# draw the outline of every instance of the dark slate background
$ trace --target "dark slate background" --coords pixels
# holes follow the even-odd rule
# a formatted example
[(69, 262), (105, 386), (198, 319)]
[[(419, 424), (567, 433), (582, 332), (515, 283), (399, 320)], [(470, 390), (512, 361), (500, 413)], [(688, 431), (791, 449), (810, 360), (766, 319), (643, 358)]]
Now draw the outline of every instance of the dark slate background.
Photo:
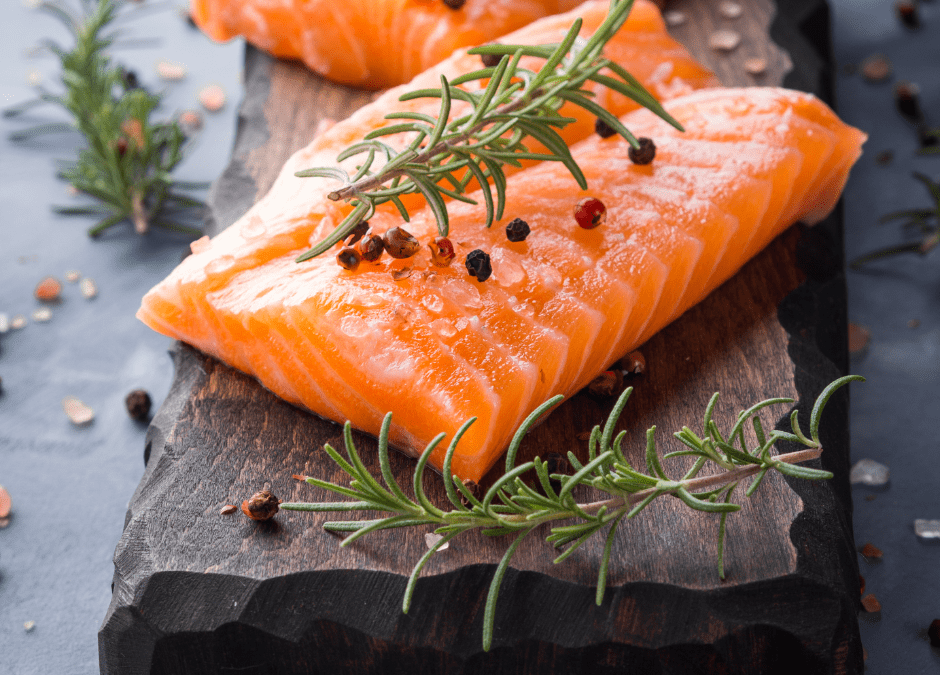
[[(73, 201), (54, 175), (55, 160), (69, 156), (76, 140), (57, 135), (19, 145), (7, 141), (8, 133), (24, 128), (24, 121), (0, 119), (0, 313), (30, 315), (39, 305), (31, 293), (40, 278), (76, 269), (97, 281), (99, 297), (85, 301), (76, 285), (67, 284), (50, 322), (0, 335), (0, 482), (11, 493), (15, 511), (8, 527), (0, 531), (0, 673), (82, 675), (98, 672), (96, 633), (109, 601), (113, 550), (122, 530), (125, 507), (142, 473), (145, 426), (128, 419), (122, 399), (132, 388), (146, 388), (159, 406), (171, 382), (170, 341), (148, 330), (133, 317), (141, 296), (173, 268), (189, 244), (181, 237), (157, 231), (142, 239), (123, 226), (95, 242), (85, 236), (86, 221), (53, 216), (49, 206)], [(849, 271), (849, 318), (871, 329), (870, 348), (852, 359), (851, 371), (867, 376), (868, 384), (852, 386), (852, 459), (868, 457), (890, 465), (892, 479), (887, 489), (853, 488), (857, 544), (870, 541), (885, 552), (881, 562), (860, 562), (868, 587), (884, 605), (880, 617), (859, 619), (870, 673), (932, 673), (940, 669), (940, 650), (929, 647), (925, 628), (940, 615), (940, 548), (917, 540), (912, 530), (914, 518), (940, 518), (940, 450), (934, 430), (940, 411), (940, 251), (923, 257), (909, 255), (871, 264), (862, 272)], [(940, 2), (921, 4), (922, 29), (913, 32), (901, 26), (887, 0), (832, 0), (838, 108), (844, 119), (871, 134), (865, 154), (853, 172), (845, 197), (847, 259), (905, 237), (896, 225), (877, 225), (877, 216), (898, 209), (930, 205), (925, 190), (909, 177), (914, 169), (940, 178), (940, 156), (916, 157), (917, 135), (893, 108), (892, 85), (899, 78), (920, 83), (922, 103), (932, 124), (940, 127)], [(159, 43), (120, 50), (118, 59), (136, 69), (146, 85), (167, 90), (165, 113), (196, 107), (196, 93), (205, 84), (220, 83), (230, 96), (226, 109), (210, 116), (178, 176), (188, 180), (211, 180), (223, 170), (231, 147), (240, 88), (241, 46), (215, 46), (184, 22), (173, 2), (138, 10), (140, 19), (121, 22), (129, 37), (160, 37)], [(50, 87), (57, 72), (55, 59), (28, 53), (44, 37), (66, 38), (56, 21), (9, 1), (0, 32), (0, 108), (31, 98), (27, 77), (37, 72)], [(885, 52), (895, 65), (892, 81), (874, 86), (846, 67), (877, 51)], [(95, 423), (79, 430), (67, 421), (59, 401), (74, 394), (96, 409)], [(160, 58), (186, 63), (190, 74), (180, 83), (160, 83), (154, 69)], [(886, 148), (895, 151), (894, 162), (882, 167), (874, 158)], [(31, 121), (48, 121), (57, 117), (51, 108), (32, 114)], [(25, 621), (37, 622), (32, 633), (23, 629)]]

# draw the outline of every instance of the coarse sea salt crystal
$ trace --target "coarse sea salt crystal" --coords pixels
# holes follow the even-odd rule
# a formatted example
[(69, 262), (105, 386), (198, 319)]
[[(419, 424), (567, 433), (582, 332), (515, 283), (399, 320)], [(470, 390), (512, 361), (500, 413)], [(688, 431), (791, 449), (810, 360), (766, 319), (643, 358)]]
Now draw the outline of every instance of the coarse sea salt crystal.
[(683, 24), (687, 21), (687, 16), (682, 11), (671, 10), (664, 13), (663, 17), (667, 25), (671, 27), (676, 27)]
[(83, 296), (87, 299), (92, 299), (96, 297), (98, 293), (97, 287), (94, 281), (88, 277), (84, 277), (80, 283), (80, 290)]
[(729, 1), (720, 3), (719, 8), (719, 13), (724, 17), (730, 19), (735, 19), (740, 17), (743, 13), (743, 8), (740, 4)]
[(741, 41), (741, 36), (738, 32), (728, 29), (722, 29), (716, 31), (709, 36), (708, 43), (711, 48), (718, 51), (731, 51), (737, 48)]
[[(432, 533), (425, 533), (425, 540), (428, 548), (431, 549), (436, 545), (444, 538), (443, 535)], [(449, 542), (439, 547), (439, 551), (446, 550), (449, 546)]]
[(852, 484), (863, 484), (873, 486), (879, 486), (887, 484), (890, 478), (890, 472), (889, 467), (870, 459), (862, 459), (852, 466), (849, 477)]
[(83, 426), (89, 424), (94, 418), (94, 413), (93, 409), (86, 405), (79, 399), (73, 396), (69, 396), (63, 399), (62, 404), (64, 410), (70, 421), (77, 426)]
[(932, 540), (936, 539), (940, 539), (940, 520), (932, 519), (914, 519), (914, 525), (915, 533), (919, 538)]
[(39, 322), (48, 322), (52, 317), (52, 313), (50, 309), (44, 307), (36, 310), (32, 313), (32, 317), (34, 321)]

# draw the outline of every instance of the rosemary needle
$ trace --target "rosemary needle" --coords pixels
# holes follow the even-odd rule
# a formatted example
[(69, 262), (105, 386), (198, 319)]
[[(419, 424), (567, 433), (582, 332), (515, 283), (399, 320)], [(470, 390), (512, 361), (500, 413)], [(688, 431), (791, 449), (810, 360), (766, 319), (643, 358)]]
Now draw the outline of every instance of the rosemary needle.
[[(481, 189), (486, 208), (486, 227), (502, 217), (505, 205), (505, 165), (520, 167), (522, 159), (563, 162), (583, 190), (588, 184), (558, 130), (576, 121), (559, 113), (566, 102), (589, 111), (638, 150), (641, 144), (617, 118), (592, 100), (595, 94), (584, 86), (593, 81), (623, 94), (681, 130), (681, 126), (636, 79), (620, 66), (602, 56), (602, 49), (626, 21), (635, 0), (612, 0), (608, 16), (588, 40), (578, 37), (582, 22), (578, 18), (560, 44), (535, 46), (491, 44), (472, 49), (468, 52), (499, 60), (497, 64), (449, 80), (442, 74), (440, 87), (405, 93), (400, 101), (434, 97), (442, 100), (437, 118), (417, 113), (391, 113), (384, 118), (394, 123), (375, 130), (337, 155), (337, 163), (355, 157), (363, 158), (354, 176), (337, 167), (317, 167), (295, 173), (299, 177), (322, 177), (340, 180), (344, 185), (328, 194), (329, 200), (349, 200), (354, 208), (330, 234), (296, 260), (300, 262), (319, 256), (348, 235), (359, 223), (370, 218), (379, 205), (392, 202), (406, 222), (411, 217), (400, 197), (406, 194), (422, 195), (435, 216), (440, 237), (448, 236), (449, 222), (445, 197), (475, 204), (466, 194), (474, 181)], [(413, 140), (400, 151), (380, 139), (407, 133)], [(520, 65), (523, 56), (545, 59), (537, 72)], [(451, 120), (454, 101), (466, 102), (470, 110)], [(488, 79), (488, 85), (472, 92), (460, 85)], [(527, 144), (533, 140), (543, 147), (536, 153)]]
[[(378, 439), (379, 462), (387, 488), (365, 468), (354, 445), (350, 422), (345, 424), (344, 441), (348, 461), (328, 444), (324, 449), (352, 482), (346, 486), (308, 477), (304, 481), (355, 501), (314, 503), (281, 503), (281, 510), (325, 512), (371, 511), (390, 514), (374, 520), (327, 522), (324, 527), (330, 531), (351, 533), (343, 545), (379, 529), (433, 525), (443, 538), (418, 561), (407, 585), (402, 609), (407, 613), (421, 571), (436, 551), (462, 533), (478, 529), (488, 536), (512, 535), (516, 536), (498, 565), (490, 585), (484, 613), (483, 644), (487, 651), (492, 644), (499, 587), (512, 557), (522, 540), (540, 524), (552, 523), (547, 541), (563, 551), (554, 561), (562, 562), (599, 531), (607, 531), (598, 577), (596, 604), (602, 604), (616, 529), (624, 519), (634, 518), (656, 499), (672, 495), (693, 510), (720, 515), (718, 533), (718, 574), (724, 579), (724, 548), (727, 516), (741, 509), (733, 500), (735, 489), (746, 480), (745, 498), (752, 496), (769, 473), (776, 472), (796, 479), (821, 480), (833, 477), (830, 472), (798, 465), (822, 455), (819, 425), (824, 406), (838, 389), (852, 381), (865, 381), (861, 376), (840, 377), (825, 388), (815, 402), (810, 417), (809, 436), (805, 435), (792, 412), (790, 432), (775, 430), (765, 433), (758, 412), (769, 406), (793, 401), (779, 398), (765, 400), (739, 413), (734, 426), (723, 435), (712, 417), (718, 398), (717, 392), (706, 407), (700, 435), (686, 427), (673, 435), (687, 448), (658, 457), (654, 427), (648, 431), (644, 470), (632, 466), (621, 448), (625, 431), (614, 437), (615, 425), (633, 389), (629, 387), (621, 396), (603, 427), (597, 426), (591, 434), (588, 464), (581, 465), (572, 453), (568, 453), (575, 470), (572, 475), (548, 474), (548, 464), (539, 458), (516, 467), (516, 452), (524, 436), (562, 397), (554, 397), (535, 410), (519, 427), (507, 452), (506, 473), (478, 500), (450, 469), (458, 442), (473, 420), (466, 422), (455, 435), (445, 454), (442, 479), (452, 510), (446, 512), (433, 505), (423, 489), (422, 476), (429, 457), (445, 436), (441, 433), (430, 443), (418, 461), (413, 478), (415, 501), (406, 496), (388, 469), (388, 439), (392, 413), (386, 415)], [(670, 478), (661, 461), (680, 456), (695, 457), (694, 465), (679, 479)], [(606, 494), (606, 499), (588, 504), (576, 504), (571, 490), (582, 485), (592, 487)], [(778, 456), (770, 454), (778, 441), (788, 441), (806, 448)], [(753, 426), (756, 444), (749, 447), (743, 431), (747, 425)], [(534, 472), (540, 492), (523, 479)], [(708, 466), (718, 469), (716, 473), (702, 472)], [(557, 492), (551, 482), (559, 480), (561, 487)]]
[(60, 173), (77, 191), (93, 198), (97, 203), (84, 206), (55, 208), (59, 214), (95, 216), (101, 220), (88, 231), (93, 237), (122, 222), (131, 221), (136, 232), (143, 234), (153, 225), (194, 235), (200, 230), (182, 223), (195, 221), (201, 211), (203, 203), (177, 191), (200, 188), (204, 185), (174, 181), (170, 174), (182, 159), (186, 138), (177, 121), (157, 122), (150, 118), (160, 103), (160, 96), (138, 86), (135, 77), (113, 63), (107, 51), (115, 42), (116, 33), (107, 31), (120, 17), (115, 0), (83, 3), (86, 14), (78, 15), (67, 3), (41, 2), (37, 8), (56, 17), (67, 27), (75, 42), (69, 50), (49, 39), (42, 44), (60, 59), (64, 92), (56, 93), (40, 88), (38, 98), (4, 111), (5, 116), (15, 116), (44, 103), (58, 104), (72, 116), (70, 124), (46, 124), (10, 134), (12, 140), (26, 140), (44, 133), (78, 130), (86, 141), (76, 160), (65, 164)]

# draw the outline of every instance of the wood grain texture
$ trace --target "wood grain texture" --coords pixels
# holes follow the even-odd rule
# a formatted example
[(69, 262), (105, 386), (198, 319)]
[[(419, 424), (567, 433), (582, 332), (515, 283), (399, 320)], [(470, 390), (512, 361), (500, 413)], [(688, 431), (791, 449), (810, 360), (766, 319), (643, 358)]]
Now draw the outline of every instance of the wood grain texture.
[[(286, 404), (248, 377), (181, 344), (175, 352), (176, 380), (147, 437), (147, 469), (129, 507), (125, 531), (115, 554), (114, 596), (99, 637), (102, 673), (785, 673), (853, 673), (862, 670), (857, 624), (857, 576), (847, 484), (846, 398), (838, 395), (826, 411), (822, 465), (838, 473), (830, 485), (804, 484), (773, 476), (729, 523), (725, 583), (715, 573), (717, 517), (696, 513), (665, 499), (620, 528), (614, 545), (607, 597), (600, 608), (592, 600), (603, 540), (597, 537), (563, 564), (552, 565), (552, 548), (535, 535), (520, 547), (500, 592), (493, 651), (481, 651), (482, 614), (487, 585), (508, 541), (473, 535), (458, 538), (426, 567), (409, 616), (401, 613), (401, 596), (413, 564), (427, 549), (422, 533), (386, 530), (341, 549), (340, 539), (323, 531), (321, 514), (281, 513), (274, 521), (259, 524), (218, 512), (266, 486), (285, 501), (322, 501), (326, 493), (290, 479), (294, 472), (341, 482), (343, 477), (322, 452), (323, 443), (341, 446), (341, 428)], [(629, 456), (641, 465), (645, 430), (655, 423), (663, 452), (673, 448), (670, 433), (699, 419), (713, 391), (722, 391), (717, 420), (727, 426), (736, 411), (771, 395), (794, 397), (804, 409), (844, 366), (844, 307), (839, 215), (812, 230), (791, 228), (736, 276), (641, 348), (649, 364), (622, 419)], [(232, 164), (213, 189), (215, 227), (224, 228), (267, 190), (285, 158), (310, 140), (321, 117), (343, 118), (371, 95), (334, 86), (300, 68), (249, 50), (246, 57), (247, 87)], [(746, 15), (733, 21), (720, 18), (713, 2), (683, 0), (674, 4), (691, 18), (675, 33), (728, 84), (754, 84), (740, 67), (744, 57), (762, 55), (771, 65), (761, 84), (792, 80), (820, 93), (826, 82), (824, 53), (810, 59), (803, 21), (816, 25), (826, 6), (816, 0), (779, 0), (780, 18), (770, 27), (785, 51), (766, 38), (774, 7), (769, 0), (746, 3)], [(587, 444), (576, 437), (604, 419), (611, 404), (581, 393), (565, 403), (527, 437), (518, 460), (574, 449), (583, 458)], [(729, 24), (746, 36), (736, 53), (718, 54), (706, 47), (708, 33)], [(365, 463), (377, 473), (374, 438), (355, 435)], [(407, 485), (414, 461), (394, 453), (393, 473)], [(436, 475), (426, 476), (427, 493), (441, 505), (446, 500)], [(790, 413), (782, 408), (764, 419), (770, 427)]]

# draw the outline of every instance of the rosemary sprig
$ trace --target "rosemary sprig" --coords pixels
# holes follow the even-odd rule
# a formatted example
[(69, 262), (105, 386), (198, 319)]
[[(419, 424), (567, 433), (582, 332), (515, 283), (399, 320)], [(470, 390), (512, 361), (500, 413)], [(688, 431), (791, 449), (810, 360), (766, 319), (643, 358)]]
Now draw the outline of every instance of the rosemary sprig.
[(67, 215), (93, 215), (102, 220), (89, 229), (89, 235), (96, 236), (123, 221), (131, 221), (139, 234), (145, 233), (151, 224), (193, 235), (200, 234), (198, 229), (181, 224), (180, 220), (191, 221), (203, 206), (202, 202), (175, 191), (204, 187), (200, 184), (175, 182), (170, 174), (182, 159), (186, 137), (177, 122), (153, 122), (150, 116), (160, 103), (160, 97), (137, 86), (122, 68), (113, 63), (108, 53), (117, 35), (107, 30), (118, 17), (118, 6), (114, 0), (101, 0), (97, 2), (84, 1), (81, 16), (65, 3), (43, 2), (36, 7), (58, 19), (69, 29), (75, 44), (69, 51), (51, 39), (41, 45), (59, 57), (64, 91), (58, 94), (40, 87), (38, 98), (3, 111), (6, 117), (18, 115), (46, 102), (59, 105), (71, 114), (69, 124), (45, 124), (11, 134), (11, 140), (26, 140), (45, 133), (77, 130), (85, 137), (85, 146), (80, 150), (76, 161), (66, 163), (59, 174), (77, 190), (96, 199), (96, 205), (55, 208), (56, 212)]
[[(342, 181), (344, 186), (328, 194), (329, 200), (349, 200), (354, 208), (331, 234), (296, 260), (301, 262), (322, 254), (345, 237), (362, 221), (369, 219), (379, 205), (392, 202), (407, 223), (411, 217), (400, 196), (407, 194), (421, 194), (434, 214), (440, 236), (446, 237), (450, 228), (445, 198), (476, 204), (466, 194), (474, 181), (480, 187), (486, 208), (486, 227), (504, 216), (506, 184), (504, 165), (522, 167), (521, 160), (562, 161), (583, 190), (587, 182), (558, 130), (577, 120), (558, 113), (567, 101), (602, 119), (637, 149), (638, 141), (616, 117), (592, 100), (595, 94), (584, 86), (589, 82), (599, 83), (634, 100), (681, 130), (681, 126), (638, 81), (619, 65), (602, 56), (602, 49), (627, 19), (634, 0), (612, 0), (608, 16), (589, 40), (578, 36), (583, 21), (577, 20), (558, 45), (487, 45), (471, 49), (469, 53), (501, 58), (498, 64), (449, 79), (441, 75), (441, 87), (410, 92), (400, 97), (401, 102), (422, 98), (438, 98), (442, 101), (437, 117), (415, 112), (397, 112), (384, 117), (394, 123), (378, 129), (337, 155), (338, 164), (353, 157), (362, 158), (353, 176), (341, 168), (317, 167), (295, 173), (299, 177), (325, 177)], [(414, 136), (409, 145), (400, 151), (379, 139), (401, 133)], [(537, 72), (520, 65), (523, 55), (546, 60)], [(453, 101), (465, 101), (470, 110), (454, 119), (450, 119)], [(488, 85), (472, 92), (460, 85), (487, 79)], [(537, 153), (527, 146), (530, 139), (541, 144), (545, 150)]]
[[(590, 438), (588, 462), (582, 465), (572, 451), (567, 455), (575, 471), (573, 475), (549, 474), (546, 462), (538, 458), (520, 465), (514, 464), (521, 442), (532, 426), (564, 397), (554, 397), (535, 410), (520, 426), (507, 450), (505, 474), (479, 499), (450, 470), (457, 443), (476, 419), (469, 419), (455, 434), (445, 454), (442, 479), (452, 510), (444, 511), (430, 501), (423, 488), (423, 473), (432, 452), (445, 439), (443, 432), (433, 439), (419, 459), (413, 475), (414, 500), (406, 495), (389, 470), (388, 439), (392, 413), (386, 415), (379, 435), (378, 452), (384, 486), (365, 468), (354, 445), (350, 423), (344, 429), (346, 459), (327, 443), (324, 450), (352, 480), (348, 487), (306, 476), (304, 481), (356, 501), (280, 504), (284, 510), (324, 512), (376, 511), (391, 514), (377, 519), (328, 522), (324, 526), (328, 531), (352, 533), (341, 544), (346, 546), (368, 533), (383, 529), (431, 525), (442, 538), (416, 563), (404, 593), (403, 612), (408, 613), (419, 574), (435, 552), (462, 533), (478, 529), (488, 536), (513, 535), (514, 539), (499, 564), (490, 585), (484, 613), (483, 646), (486, 651), (492, 646), (496, 604), (503, 575), (521, 541), (541, 524), (572, 520), (574, 524), (553, 524), (546, 540), (564, 551), (553, 562), (565, 560), (598, 531), (608, 529), (598, 576), (596, 603), (602, 605), (614, 536), (621, 520), (635, 517), (656, 499), (669, 495), (677, 498), (693, 510), (720, 514), (718, 533), (718, 574), (724, 579), (724, 547), (726, 517), (741, 507), (731, 500), (739, 483), (752, 477), (744, 496), (751, 497), (772, 470), (790, 477), (813, 480), (832, 478), (829, 472), (797, 465), (822, 455), (819, 426), (824, 407), (835, 391), (851, 381), (864, 381), (861, 376), (846, 376), (831, 383), (818, 397), (811, 413), (809, 437), (799, 428), (796, 409), (791, 413), (791, 431), (764, 431), (758, 412), (770, 405), (793, 402), (787, 398), (767, 399), (739, 413), (733, 428), (722, 434), (712, 416), (719, 397), (714, 394), (705, 410), (701, 436), (686, 426), (674, 435), (687, 449), (663, 455), (662, 460), (686, 455), (696, 460), (680, 479), (669, 478), (656, 449), (655, 427), (648, 429), (644, 471), (630, 464), (621, 447), (626, 432), (613, 433), (633, 388), (628, 388), (620, 397), (603, 427), (595, 426)], [(572, 491), (578, 486), (589, 486), (609, 495), (606, 499), (585, 504), (576, 503)], [(781, 439), (799, 444), (807, 449), (774, 456), (770, 452)], [(752, 425), (757, 443), (749, 448), (745, 433), (747, 425)], [(523, 480), (535, 471), (536, 487)], [(719, 470), (702, 475), (706, 466)], [(551, 481), (561, 482), (557, 492)]]
[(894, 245), (874, 250), (857, 258), (850, 263), (851, 269), (859, 269), (867, 262), (903, 253), (911, 253), (926, 254), (940, 243), (940, 181), (935, 182), (923, 173), (913, 172), (913, 177), (924, 185), (934, 204), (926, 208), (901, 210), (881, 216), (879, 223), (885, 223), (896, 221), (903, 221), (903, 227), (916, 229), (920, 235), (919, 239), (911, 242)]

